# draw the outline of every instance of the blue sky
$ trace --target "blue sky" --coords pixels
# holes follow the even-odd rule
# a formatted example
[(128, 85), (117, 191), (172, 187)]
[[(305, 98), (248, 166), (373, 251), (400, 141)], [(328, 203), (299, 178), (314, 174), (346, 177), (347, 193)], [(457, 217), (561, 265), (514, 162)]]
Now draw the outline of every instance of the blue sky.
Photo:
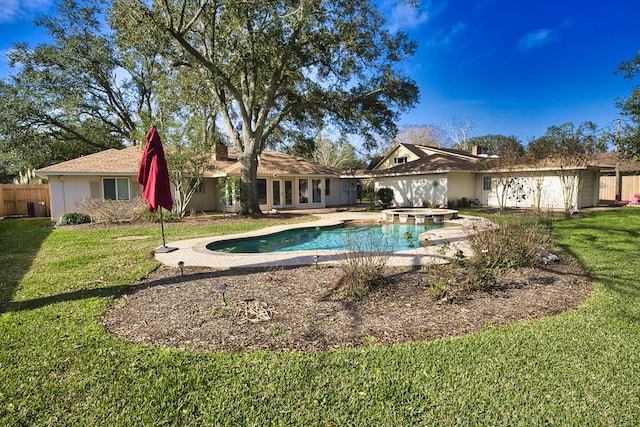
[[(571, 121), (576, 125), (585, 121), (594, 121), (599, 127), (613, 129), (620, 113), (613, 104), (616, 97), (628, 97), (635, 82), (625, 80), (614, 72), (621, 62), (632, 59), (640, 49), (640, 0), (468, 0), (420, 1), (418, 9), (409, 8), (398, 0), (378, 0), (388, 17), (390, 28), (401, 28), (419, 43), (417, 53), (405, 67), (405, 72), (418, 83), (421, 93), (420, 104), (402, 117), (401, 125), (435, 124), (444, 128), (448, 121), (473, 122), (472, 136), (491, 134), (515, 135), (524, 143), (545, 133), (547, 127)], [(0, 76), (7, 75), (8, 69), (4, 55), (14, 42), (23, 41), (32, 45), (46, 40), (42, 30), (34, 27), (31, 22), (38, 14), (53, 12), (53, 0), (0, 0)]]

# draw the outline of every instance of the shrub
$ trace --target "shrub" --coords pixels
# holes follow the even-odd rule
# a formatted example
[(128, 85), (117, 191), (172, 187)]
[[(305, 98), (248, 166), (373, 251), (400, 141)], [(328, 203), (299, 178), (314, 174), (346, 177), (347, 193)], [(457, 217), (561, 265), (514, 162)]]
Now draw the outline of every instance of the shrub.
[(122, 222), (133, 222), (139, 220), (146, 209), (146, 203), (142, 198), (138, 198), (131, 201), (117, 200), (87, 199), (83, 199), (78, 202), (77, 206), (81, 211), (89, 213), (93, 222), (121, 223)]
[(67, 225), (75, 225), (80, 224), (91, 223), (91, 216), (81, 213), (66, 213), (59, 219), (58, 224), (62, 226)]
[(533, 267), (541, 263), (540, 249), (548, 246), (551, 242), (549, 230), (534, 216), (504, 223), (502, 226), (471, 235), (470, 244), (474, 254), (472, 260), (490, 269), (500, 271), (520, 267)]
[[(153, 212), (149, 212), (145, 203), (144, 209), (140, 213), (138, 219), (148, 222), (160, 222), (160, 210)], [(167, 211), (166, 209), (162, 209), (162, 220), (165, 222), (173, 220), (178, 217), (171, 211)]]
[(469, 271), (471, 286), (475, 288), (484, 288), (491, 285), (494, 279), (510, 269), (525, 267), (535, 267), (542, 263), (541, 252), (544, 248), (552, 244), (549, 229), (536, 217), (526, 217), (506, 222), (499, 227), (477, 233), (471, 236), (469, 241), (473, 254), (470, 262)]
[[(131, 201), (117, 200), (87, 199), (80, 200), (77, 205), (81, 211), (90, 213), (92, 222), (104, 222), (116, 224), (117, 223), (142, 221), (147, 222), (159, 222), (159, 212), (149, 212), (147, 206), (147, 202), (143, 199), (139, 197)], [(164, 221), (169, 221), (174, 219), (174, 214), (170, 211), (163, 209), (162, 212)]]
[(380, 202), (382, 208), (385, 209), (389, 208), (392, 204), (394, 197), (394, 193), (393, 189), (389, 188), (380, 188), (377, 192), (377, 197)]
[(369, 292), (371, 288), (383, 282), (385, 276), (384, 270), (393, 249), (390, 245), (390, 241), (384, 236), (376, 237), (372, 234), (367, 234), (366, 236), (357, 238), (351, 235), (347, 235), (347, 246), (349, 249), (340, 259), (338, 264), (343, 271), (342, 284), (342, 291), (346, 296), (357, 297), (365, 296)]
[(425, 287), (425, 291), (435, 298), (449, 300), (460, 294), (470, 290), (488, 290), (495, 287), (497, 279), (509, 270), (526, 267), (535, 267), (543, 262), (541, 254), (551, 243), (550, 232), (539, 219), (531, 217), (513, 219), (497, 227), (468, 236), (473, 255), (467, 260), (459, 249), (454, 254), (448, 242), (442, 245), (436, 254), (441, 259), (445, 258), (450, 260), (450, 264), (426, 264), (418, 276), (418, 283)]

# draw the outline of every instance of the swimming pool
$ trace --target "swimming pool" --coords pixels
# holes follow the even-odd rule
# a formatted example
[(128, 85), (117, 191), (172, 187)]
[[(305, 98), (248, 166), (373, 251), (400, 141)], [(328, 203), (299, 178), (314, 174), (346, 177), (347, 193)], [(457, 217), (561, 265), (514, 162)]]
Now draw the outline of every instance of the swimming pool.
[(342, 225), (323, 227), (307, 227), (288, 230), (268, 235), (219, 241), (210, 243), (206, 246), (207, 250), (229, 253), (261, 253), (284, 252), (312, 250), (328, 250), (337, 251), (358, 250), (363, 252), (380, 251), (402, 251), (420, 247), (419, 235), (426, 231), (454, 226), (448, 223), (440, 224), (399, 224), (393, 223), (378, 225)]

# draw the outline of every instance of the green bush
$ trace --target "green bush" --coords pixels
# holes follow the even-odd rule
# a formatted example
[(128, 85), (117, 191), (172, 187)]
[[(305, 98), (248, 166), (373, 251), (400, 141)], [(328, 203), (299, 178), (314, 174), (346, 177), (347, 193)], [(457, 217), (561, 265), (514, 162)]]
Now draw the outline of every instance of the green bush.
[(91, 219), (89, 215), (84, 214), (80, 213), (66, 213), (59, 219), (58, 224), (63, 226), (66, 225), (73, 225), (80, 224), (91, 223)]
[(385, 209), (389, 208), (392, 204), (394, 197), (394, 193), (393, 189), (389, 188), (380, 188), (377, 192), (377, 197), (380, 202), (382, 208)]

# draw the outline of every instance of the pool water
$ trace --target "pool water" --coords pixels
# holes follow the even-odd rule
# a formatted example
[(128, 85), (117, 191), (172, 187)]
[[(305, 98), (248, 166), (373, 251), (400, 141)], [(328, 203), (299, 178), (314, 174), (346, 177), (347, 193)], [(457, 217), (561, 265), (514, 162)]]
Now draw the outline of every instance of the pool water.
[(387, 251), (401, 251), (421, 247), (418, 236), (423, 232), (450, 226), (450, 224), (406, 224), (390, 223), (392, 224), (375, 225), (312, 227), (294, 229), (263, 236), (227, 240), (211, 243), (206, 246), (208, 250), (232, 253), (260, 253), (314, 250), (353, 251), (364, 252)]

